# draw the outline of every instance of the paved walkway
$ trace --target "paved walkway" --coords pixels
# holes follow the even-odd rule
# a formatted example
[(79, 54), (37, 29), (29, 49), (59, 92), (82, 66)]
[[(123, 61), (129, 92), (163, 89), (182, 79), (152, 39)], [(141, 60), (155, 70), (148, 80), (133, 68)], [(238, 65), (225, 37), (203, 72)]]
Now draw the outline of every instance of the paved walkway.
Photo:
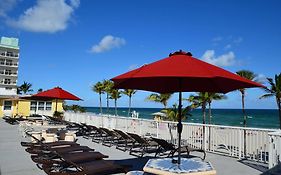
[[(0, 175), (41, 175), (46, 174), (36, 167), (35, 163), (31, 160), (30, 156), (19, 143), (23, 139), (18, 131), (18, 125), (12, 125), (5, 123), (3, 119), (0, 118), (0, 171), (1, 169)], [(261, 174), (261, 171), (251, 167), (251, 162), (240, 162), (236, 159), (224, 156), (222, 156), (210, 153), (207, 153), (206, 161), (210, 161), (216, 170), (218, 175), (256, 175)], [(127, 152), (125, 152), (118, 150), (114, 147), (107, 147), (100, 144), (95, 143), (90, 140), (84, 139), (79, 136), (78, 142), (82, 145), (86, 145), (97, 150), (98, 151), (109, 156), (108, 160), (114, 160), (121, 164), (129, 164), (134, 165), (132, 169), (137, 170), (141, 170), (149, 158), (153, 158), (153, 155), (149, 155), (142, 158), (139, 158), (131, 155)], [(198, 157), (200, 154), (198, 152)]]
[(0, 119), (0, 174), (3, 175), (44, 175), (45, 173), (39, 169), (38, 169), (36, 165), (31, 159), (29, 153), (28, 154), (20, 144), (22, 138), (18, 131), (18, 125), (12, 125), (5, 123), (3, 119), (1, 117)]

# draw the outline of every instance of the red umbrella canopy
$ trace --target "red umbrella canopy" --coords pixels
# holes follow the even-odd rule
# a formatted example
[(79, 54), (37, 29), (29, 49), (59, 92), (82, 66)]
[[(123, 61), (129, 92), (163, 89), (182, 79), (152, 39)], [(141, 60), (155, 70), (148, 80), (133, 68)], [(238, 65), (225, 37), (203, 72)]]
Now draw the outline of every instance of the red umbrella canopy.
[(81, 100), (80, 98), (66, 91), (59, 87), (55, 87), (55, 88), (38, 93), (30, 97), (32, 98), (45, 99), (45, 98), (50, 99), (54, 99), (71, 100)]
[(163, 59), (143, 66), (137, 69), (128, 72), (113, 78), (110, 80), (114, 81), (115, 88), (124, 89), (135, 89), (151, 91), (162, 93), (181, 92), (214, 92), (227, 93), (227, 92), (242, 88), (259, 87), (265, 87), (260, 84), (241, 77), (235, 74), (218, 67), (205, 62), (198, 59), (194, 58), (190, 52), (187, 53), (182, 51), (180, 51), (169, 55), (169, 57)]

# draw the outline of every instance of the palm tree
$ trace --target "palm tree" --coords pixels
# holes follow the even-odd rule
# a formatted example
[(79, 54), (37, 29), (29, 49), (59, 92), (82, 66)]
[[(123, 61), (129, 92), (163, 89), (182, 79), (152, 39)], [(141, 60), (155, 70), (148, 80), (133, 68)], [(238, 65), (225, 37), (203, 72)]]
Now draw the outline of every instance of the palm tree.
[(168, 101), (171, 97), (172, 95), (172, 93), (158, 94), (152, 93), (154, 94), (152, 94), (146, 98), (146, 100), (151, 101), (158, 103), (164, 104), (163, 105), (166, 110)]
[(85, 108), (82, 107), (78, 105), (74, 105), (70, 106), (70, 109), (76, 113), (78, 112), (82, 113), (86, 112)]
[[(174, 122), (178, 121), (179, 116), (177, 104), (174, 104), (172, 108), (166, 108), (160, 111), (166, 114), (165, 120), (174, 121)], [(186, 119), (188, 117), (186, 116), (191, 116), (191, 114), (189, 113), (191, 110), (191, 106), (188, 106), (182, 110), (181, 114), (182, 120)], [(173, 137), (171, 129), (172, 128), (171, 125), (170, 126), (168, 122), (169, 133), (170, 132), (171, 141), (173, 141)]]
[(109, 111), (109, 95), (112, 90), (112, 89), (114, 85), (114, 83), (110, 80), (103, 80), (104, 89), (103, 89), (106, 94), (107, 106), (107, 114)]
[[(207, 92), (200, 92), (198, 93), (196, 94), (198, 95), (190, 95), (188, 99), (187, 100), (192, 103), (192, 108), (196, 108), (200, 106), (201, 106), (203, 115), (202, 122), (204, 124), (206, 124), (206, 106), (209, 100), (208, 95), (209, 97), (209, 93)], [(205, 125), (202, 126), (203, 131), (202, 136), (203, 140), (203, 144), (201, 145), (203, 149), (205, 142)]]
[(188, 99), (187, 100), (192, 103), (192, 107), (195, 108), (199, 107), (200, 106), (201, 106), (203, 115), (202, 123), (205, 124), (206, 122), (206, 106), (208, 102), (208, 94), (209, 96), (208, 92), (200, 92), (198, 93), (196, 94), (198, 95), (190, 95)]
[(128, 116), (130, 115), (131, 105), (131, 101), (132, 95), (133, 95), (138, 91), (131, 89), (126, 89), (123, 91), (121, 92), (129, 97), (129, 103)]
[(100, 112), (102, 115), (102, 100), (101, 95), (105, 92), (103, 91), (104, 87), (103, 84), (101, 82), (97, 82), (96, 84), (92, 86), (92, 90), (97, 93), (99, 94), (99, 98), (100, 108)]
[(23, 93), (24, 94), (28, 94), (26, 93), (34, 91), (31, 89), (32, 85), (33, 84), (24, 81), (24, 83), (20, 86), (19, 87), (19, 93), (20, 95), (22, 91)]
[(40, 87), (37, 91), (37, 93), (43, 92), (43, 89), (41, 88)]
[[(247, 118), (245, 110), (245, 88), (241, 88), (243, 89), (239, 89), (239, 90), (241, 93), (242, 110), (242, 112), (244, 117), (243, 122), (244, 127), (245, 127), (248, 125), (246, 124)], [(246, 70), (240, 70), (242, 71), (237, 71), (236, 74), (238, 74), (240, 76), (249, 80), (253, 80), (257, 77), (252, 71)], [(246, 130), (244, 130), (244, 157), (246, 157), (247, 153), (246, 146), (247, 148), (246, 144), (246, 141), (247, 137)]]
[[(253, 80), (257, 77), (252, 71), (246, 70), (240, 70), (242, 71), (237, 71), (236, 74), (238, 74), (240, 76), (249, 80)], [(244, 118), (243, 123), (244, 127), (248, 126), (247, 125), (246, 123), (247, 117), (246, 119), (245, 104), (245, 88), (240, 89), (239, 90), (241, 93), (242, 106), (242, 110)]]
[(121, 96), (121, 91), (120, 91), (117, 89), (112, 89), (112, 90), (110, 94), (110, 99), (114, 99), (115, 109), (115, 114), (117, 117), (117, 101)]
[[(160, 111), (166, 114), (166, 117), (165, 118), (170, 121), (174, 121), (174, 122), (178, 121), (178, 118), (179, 116), (177, 104), (174, 104), (172, 108), (167, 108)], [(191, 114), (189, 113), (191, 110), (191, 106), (187, 106), (186, 108), (182, 109), (182, 120), (184, 120), (188, 117), (186, 116), (191, 116)]]
[(279, 113), (279, 117), (280, 127), (281, 130), (281, 72), (278, 76), (277, 73), (274, 78), (274, 80), (271, 78), (267, 78), (268, 81), (271, 87), (264, 90), (268, 93), (263, 95), (259, 98), (261, 98), (275, 97), (276, 100)]
[(207, 101), (209, 109), (208, 108), (209, 114), (209, 124), (211, 124), (211, 115), (212, 117), (211, 108), (211, 104), (213, 100), (219, 100), (226, 99), (226, 96), (225, 95), (220, 93), (216, 93), (208, 92), (207, 95)]
[[(158, 103), (161, 103), (164, 107), (164, 109), (167, 109), (167, 105), (168, 101), (172, 96), (172, 93), (166, 93), (160, 94), (152, 93), (151, 95), (146, 98), (146, 100)], [(168, 127), (170, 134), (171, 140), (173, 141), (172, 128), (171, 124), (169, 123), (168, 122)], [(170, 120), (174, 121), (173, 120), (172, 117)], [(168, 117), (171, 116), (173, 115), (168, 115)], [(169, 112), (168, 110), (167, 113)]]

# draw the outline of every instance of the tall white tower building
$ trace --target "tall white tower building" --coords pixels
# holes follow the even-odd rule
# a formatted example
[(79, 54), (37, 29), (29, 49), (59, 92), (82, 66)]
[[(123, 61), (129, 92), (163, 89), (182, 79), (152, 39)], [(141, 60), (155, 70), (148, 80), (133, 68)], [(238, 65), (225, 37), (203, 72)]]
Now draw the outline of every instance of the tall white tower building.
[(0, 94), (1, 96), (10, 95), (16, 95), (17, 93), (17, 84), (18, 72), (19, 54), (19, 50), (18, 39), (16, 38), (1, 37), (0, 48)]

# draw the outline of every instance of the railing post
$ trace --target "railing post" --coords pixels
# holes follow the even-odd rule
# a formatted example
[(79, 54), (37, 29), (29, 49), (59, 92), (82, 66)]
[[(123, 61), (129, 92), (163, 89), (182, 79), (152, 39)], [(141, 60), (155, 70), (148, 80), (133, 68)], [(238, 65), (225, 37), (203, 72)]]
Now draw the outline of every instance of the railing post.
[(126, 132), (128, 132), (128, 119), (126, 119)]
[(160, 122), (156, 121), (156, 131), (157, 129), (156, 133), (158, 139), (159, 137), (159, 123)]
[(238, 158), (241, 159), (242, 157), (242, 133), (240, 128), (238, 133), (239, 143), (239, 150), (238, 148), (239, 152), (238, 155), (239, 153)]
[(208, 139), (207, 135), (207, 131), (206, 133), (207, 129), (206, 127), (209, 127), (204, 124), (205, 125), (204, 128), (205, 126), (204, 133), (204, 149), (206, 152), (207, 148), (207, 137)]
[(139, 135), (142, 135), (142, 128), (141, 130), (142, 126), (141, 128), (142, 124), (142, 120), (139, 120)]

